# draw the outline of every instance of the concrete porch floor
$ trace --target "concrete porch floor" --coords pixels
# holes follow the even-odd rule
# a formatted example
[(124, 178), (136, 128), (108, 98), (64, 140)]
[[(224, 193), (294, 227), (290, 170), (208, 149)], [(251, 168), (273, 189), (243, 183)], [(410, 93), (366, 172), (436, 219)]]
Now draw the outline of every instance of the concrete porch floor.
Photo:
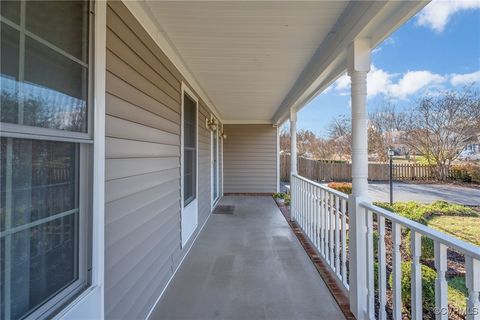
[(235, 205), (234, 215), (213, 214), (205, 226), (153, 313), (150, 319), (300, 319), (344, 319), (343, 314), (312, 263), (271, 197), (225, 196), (220, 201), (221, 205)]

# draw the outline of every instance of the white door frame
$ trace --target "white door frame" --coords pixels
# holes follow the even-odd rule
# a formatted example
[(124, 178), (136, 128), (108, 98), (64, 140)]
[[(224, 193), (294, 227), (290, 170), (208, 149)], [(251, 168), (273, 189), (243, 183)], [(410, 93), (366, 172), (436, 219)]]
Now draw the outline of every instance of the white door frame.
[[(220, 188), (219, 169), (220, 165), (219, 161), (219, 136), (218, 136), (220, 128), (215, 131), (211, 131), (211, 137), (210, 141), (211, 149), (210, 155), (211, 181), (211, 209), (212, 211), (220, 198)], [(214, 169), (214, 141), (216, 141), (216, 166)], [(214, 197), (214, 177), (216, 177), (217, 197)], [(214, 175), (214, 170), (216, 170), (216, 175)], [(216, 140), (213, 139), (216, 134)]]
[[(193, 92), (186, 84), (182, 82), (181, 91), (181, 151), (181, 167), (180, 165), (181, 177), (181, 243), (183, 248), (191, 237), (198, 226), (198, 160), (199, 156), (198, 139), (198, 116), (199, 102), (197, 97)], [(184, 208), (184, 132), (184, 97), (186, 93), (191, 99), (195, 101), (196, 105), (195, 119), (196, 121), (196, 155), (195, 160), (196, 164), (195, 175), (195, 198)]]

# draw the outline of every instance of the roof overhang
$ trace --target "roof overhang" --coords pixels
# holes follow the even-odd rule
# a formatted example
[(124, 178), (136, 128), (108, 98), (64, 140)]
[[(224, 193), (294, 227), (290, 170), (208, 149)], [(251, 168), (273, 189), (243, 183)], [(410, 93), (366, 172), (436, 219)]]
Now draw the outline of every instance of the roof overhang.
[(188, 82), (217, 117), (225, 123), (261, 123), (280, 124), (288, 118), (290, 110), (299, 110), (346, 71), (346, 53), (348, 46), (357, 38), (369, 38), (372, 49), (430, 1), (312, 1), (308, 2), (288, 1), (259, 2), (255, 1), (143, 1), (124, 1), (126, 5), (183, 75)]

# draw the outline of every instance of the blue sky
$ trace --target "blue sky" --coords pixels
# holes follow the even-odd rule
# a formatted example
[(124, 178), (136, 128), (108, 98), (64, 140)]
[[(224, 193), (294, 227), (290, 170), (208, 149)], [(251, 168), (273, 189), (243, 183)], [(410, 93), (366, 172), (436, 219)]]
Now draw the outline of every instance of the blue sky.
[[(443, 1), (432, 2), (389, 37), (372, 52), (372, 66), (367, 79), (368, 95), (368, 106), (369, 112), (388, 101), (401, 108), (406, 108), (417, 100), (420, 95), (433, 94), (443, 90), (458, 90), (473, 83), (480, 90), (480, 1)], [(298, 113), (297, 129), (308, 129), (324, 137), (328, 131), (328, 125), (337, 115), (350, 115), (349, 78), (344, 74), (324, 92), (313, 100)]]

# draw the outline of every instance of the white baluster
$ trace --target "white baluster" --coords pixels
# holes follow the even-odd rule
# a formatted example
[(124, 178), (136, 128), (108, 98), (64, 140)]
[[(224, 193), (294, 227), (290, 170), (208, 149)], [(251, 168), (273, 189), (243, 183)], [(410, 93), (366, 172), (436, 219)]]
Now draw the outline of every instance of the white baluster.
[(386, 259), (385, 236), (385, 218), (382, 216), (378, 216), (378, 229), (379, 233), (378, 246), (378, 275), (379, 297), (379, 320), (387, 320), (386, 309), (386, 285), (387, 281), (386, 276)]
[(311, 194), (312, 185), (309, 183), (307, 183), (307, 218), (306, 229), (306, 233), (309, 239), (311, 240), (311, 222), (312, 204), (313, 199), (312, 198), (312, 192)]
[(373, 240), (373, 216), (372, 211), (366, 209), (366, 223), (367, 227), (366, 229), (367, 233), (366, 237), (367, 241), (366, 247), (367, 251), (367, 284), (368, 288), (367, 295), (367, 310), (369, 319), (375, 319), (375, 307), (374, 276), (374, 263)]
[(291, 198), (292, 202), (291, 211), (291, 217), (294, 219), (292, 220), (296, 220), (296, 215), (298, 203), (297, 188), (298, 184), (296, 179), (297, 178), (293, 177), (292, 182), (292, 189)]
[(328, 244), (327, 235), (327, 205), (328, 195), (327, 191), (323, 190), (323, 198), (322, 209), (323, 207), (322, 214), (323, 225), (322, 234), (323, 246), (322, 250), (324, 258), (328, 261), (327, 242)]
[(324, 257), (325, 259), (324, 244), (324, 217), (323, 219), (324, 213), (324, 190), (322, 189), (320, 189), (320, 252), (323, 258)]
[(313, 242), (313, 221), (314, 197), (313, 192), (314, 188), (313, 184), (310, 184), (309, 187), (309, 237), (312, 242)]
[(295, 195), (294, 207), (295, 205), (294, 218), (295, 222), (299, 223), (298, 222), (298, 214), (300, 198), (299, 197), (299, 183), (297, 178), (294, 178), (295, 184)]
[(392, 283), (393, 297), (393, 318), (396, 320), (402, 320), (402, 310), (401, 287), (401, 255), (400, 251), (401, 237), (401, 225), (392, 221), (393, 255), (393, 273), (392, 275), (393, 279)]
[(334, 265), (334, 211), (334, 204), (333, 195), (331, 192), (329, 195), (329, 203), (330, 207), (329, 214), (329, 252), (330, 266), (331, 266), (333, 270), (335, 270)]
[(466, 280), (466, 286), (468, 290), (467, 311), (467, 320), (480, 320), (480, 303), (479, 299), (480, 285), (480, 260), (478, 260), (468, 256), (465, 256)]
[(323, 242), (325, 249), (324, 248), (325, 254), (325, 261), (326, 259), (329, 264), (330, 260), (328, 254), (328, 237), (329, 233), (328, 229), (329, 225), (328, 214), (329, 210), (328, 205), (329, 199), (327, 198), (331, 195), (326, 191), (325, 190), (324, 207), (324, 209), (325, 207), (323, 219), (324, 217), (325, 227), (323, 236), (324, 242)]
[(410, 242), (412, 259), (411, 272), (411, 313), (412, 319), (416, 319), (421, 320), (422, 318), (422, 278), (420, 259), (421, 253), (421, 234), (412, 230), (411, 233), (411, 244)]
[(437, 276), (435, 284), (435, 297), (436, 319), (448, 319), (448, 302), (447, 295), (448, 285), (446, 279), (445, 274), (447, 270), (447, 247), (443, 244), (435, 241), (434, 245), (435, 261), (435, 267), (437, 271)]
[(348, 287), (347, 273), (346, 262), (347, 256), (346, 251), (347, 247), (346, 230), (346, 210), (347, 212), (346, 204), (346, 200), (342, 198), (342, 206), (341, 210), (342, 214), (342, 263), (342, 277), (343, 283), (345, 287)]
[(319, 236), (320, 228), (320, 188), (316, 187), (315, 190), (315, 196), (316, 200), (315, 205), (315, 241), (316, 247), (320, 253), (320, 240)]
[(299, 181), (297, 177), (295, 180), (296, 187), (295, 185), (296, 192), (295, 190), (295, 194), (296, 200), (295, 209), (295, 220), (298, 224), (298, 217), (300, 206), (300, 192)]
[(310, 184), (308, 183), (306, 183), (306, 209), (305, 222), (305, 226), (304, 231), (308, 238), (310, 238), (310, 227), (309, 229), (310, 223)]
[(304, 231), (306, 230), (307, 212), (307, 205), (308, 201), (307, 196), (307, 189), (308, 185), (304, 180), (304, 204), (303, 215), (303, 219), (302, 226)]
[(302, 229), (304, 228), (304, 224), (305, 206), (305, 183), (302, 179), (301, 181), (301, 185), (302, 195), (301, 206), (300, 215), (301, 213), (300, 220), (300, 225)]
[(340, 259), (340, 233), (339, 226), (340, 218), (339, 214), (340, 209), (339, 198), (338, 196), (335, 196), (335, 268), (338, 278), (342, 277), (341, 276)]
[(290, 220), (292, 221), (294, 220), (295, 206), (295, 179), (292, 175), (291, 180), (291, 187), (290, 194), (291, 198), (290, 213)]

